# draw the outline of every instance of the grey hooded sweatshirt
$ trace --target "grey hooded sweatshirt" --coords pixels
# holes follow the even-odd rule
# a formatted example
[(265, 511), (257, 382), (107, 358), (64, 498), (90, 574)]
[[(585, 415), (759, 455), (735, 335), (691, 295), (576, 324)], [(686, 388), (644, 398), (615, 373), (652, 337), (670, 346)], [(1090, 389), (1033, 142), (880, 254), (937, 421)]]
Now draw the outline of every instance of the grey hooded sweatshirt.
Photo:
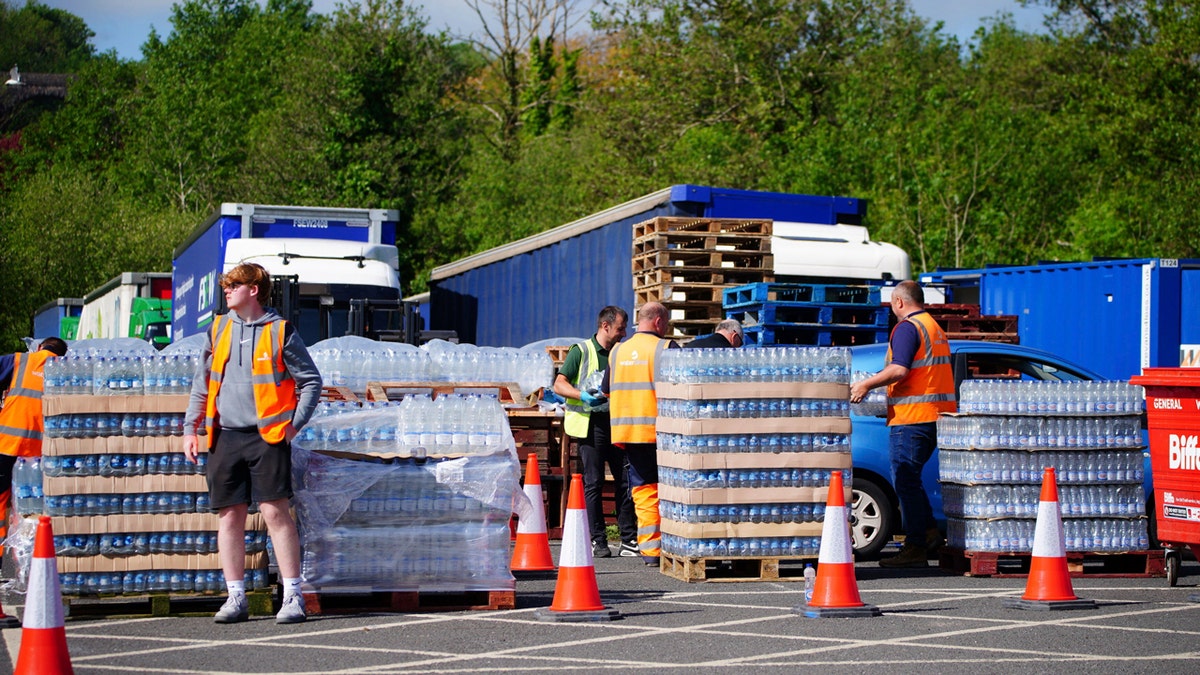
[[(253, 349), (265, 326), (282, 318), (274, 309), (266, 308), (266, 314), (255, 321), (245, 322), (234, 311), (227, 314), (232, 320), (231, 348), (217, 400), (217, 425), (226, 429), (257, 428), (257, 417), (252, 384)], [(298, 431), (311, 417), (319, 401), (322, 389), (321, 377), (301, 338), (290, 324), (286, 328), (283, 353), (284, 366), (296, 383), (298, 402), (291, 422)], [(195, 374), (185, 421), (185, 429), (195, 434), (203, 428), (209, 373), (211, 368), (213, 347), (210, 333)]]

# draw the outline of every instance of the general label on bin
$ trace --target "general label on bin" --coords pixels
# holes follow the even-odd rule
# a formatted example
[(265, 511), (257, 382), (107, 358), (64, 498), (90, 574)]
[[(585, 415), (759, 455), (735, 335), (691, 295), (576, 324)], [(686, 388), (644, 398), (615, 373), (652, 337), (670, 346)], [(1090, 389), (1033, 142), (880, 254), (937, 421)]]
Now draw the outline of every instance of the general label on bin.
[(1157, 527), (1157, 537), (1160, 541), (1176, 543), (1192, 543), (1200, 541), (1200, 493), (1184, 489), (1175, 489), (1159, 485), (1156, 476), (1155, 501), (1158, 510)]

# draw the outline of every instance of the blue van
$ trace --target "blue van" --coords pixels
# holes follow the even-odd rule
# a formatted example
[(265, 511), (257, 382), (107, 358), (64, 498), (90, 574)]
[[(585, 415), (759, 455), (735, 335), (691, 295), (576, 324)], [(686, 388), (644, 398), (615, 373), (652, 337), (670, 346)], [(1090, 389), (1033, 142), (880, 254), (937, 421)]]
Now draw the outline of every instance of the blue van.
[[(899, 508), (891, 476), (886, 420), (883, 416), (871, 417), (852, 414), (853, 499), (851, 519), (854, 552), (860, 560), (875, 557), (891, 541), (893, 534), (901, 533)], [(1010, 344), (976, 341), (951, 340), (956, 390), (964, 379), (1019, 378), (1023, 380), (1071, 381), (1107, 379), (1094, 372), (1044, 351)], [(886, 343), (851, 347), (852, 371), (879, 372), (884, 366), (887, 349)], [(938, 455), (936, 451), (923, 474), (924, 484), (940, 528), (945, 531), (941, 489), (938, 479)], [(1146, 512), (1152, 516), (1149, 524), (1152, 545), (1154, 544), (1153, 499), (1148, 449), (1144, 452)]]

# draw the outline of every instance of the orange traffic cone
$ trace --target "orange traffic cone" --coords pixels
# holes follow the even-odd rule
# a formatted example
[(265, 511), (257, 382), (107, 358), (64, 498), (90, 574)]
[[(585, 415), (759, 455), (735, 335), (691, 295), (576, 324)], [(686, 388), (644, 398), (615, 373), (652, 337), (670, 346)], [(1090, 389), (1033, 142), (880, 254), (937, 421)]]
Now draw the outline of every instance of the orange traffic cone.
[(1024, 595), (1020, 599), (1010, 598), (1004, 601), (1004, 607), (1019, 609), (1048, 610), (1093, 609), (1098, 607), (1094, 600), (1078, 598), (1073, 592), (1065, 552), (1065, 541), (1054, 468), (1046, 466), (1040, 495), (1029, 574)]
[(73, 673), (66, 642), (63, 607), (50, 518), (44, 515), (39, 519), (30, 566), (29, 577), (21, 643), (14, 675), (56, 675)]
[(811, 618), (838, 618), (879, 616), (883, 613), (878, 607), (861, 602), (855, 577), (842, 472), (832, 471), (822, 533), (814, 591), (809, 604), (793, 607), (792, 612)]
[(551, 607), (537, 609), (534, 614), (540, 621), (559, 622), (609, 621), (623, 618), (618, 610), (605, 608), (600, 598), (595, 574), (586, 513), (582, 476), (574, 473), (571, 480), (559, 564), (559, 570), (555, 592)]
[(519, 518), (511, 566), (511, 571), (546, 571), (555, 569), (549, 543), (537, 455), (531, 453), (528, 458), (524, 491), (533, 507), (529, 516)]

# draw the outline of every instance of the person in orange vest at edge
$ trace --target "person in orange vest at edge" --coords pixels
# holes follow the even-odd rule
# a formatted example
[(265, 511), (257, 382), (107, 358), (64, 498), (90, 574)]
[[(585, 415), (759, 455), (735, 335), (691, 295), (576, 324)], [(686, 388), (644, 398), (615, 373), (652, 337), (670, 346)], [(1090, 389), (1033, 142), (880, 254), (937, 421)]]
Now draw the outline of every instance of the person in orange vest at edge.
[(270, 274), (260, 265), (244, 262), (222, 276), (220, 282), (229, 312), (214, 319), (194, 381), (185, 418), (184, 451), (189, 461), (195, 463), (199, 449), (198, 429), (203, 421), (209, 455), (207, 474), (211, 508), (218, 510), (218, 550), (229, 597), (213, 619), (218, 623), (235, 623), (248, 620), (248, 603), (245, 591), (245, 528), (249, 504), (256, 501), (268, 528), (284, 589), (282, 606), (275, 623), (299, 623), (306, 619), (300, 579), (301, 565), (298, 532), (288, 504), (293, 494), (291, 479), (291, 441), (315, 411), (322, 389), (321, 377), (297, 330), (266, 305), (272, 292)]
[(922, 482), (922, 470), (936, 448), (936, 421), (941, 412), (957, 411), (950, 349), (946, 335), (936, 321), (925, 311), (923, 289), (914, 281), (902, 281), (892, 290), (891, 309), (899, 321), (890, 336), (885, 368), (878, 373), (851, 386), (850, 400), (854, 403), (860, 402), (872, 388), (887, 385), (887, 423), (889, 427), (889, 447), (894, 483), (901, 510), (905, 540), (899, 555), (879, 561), (881, 567), (926, 567), (928, 554), (940, 547), (944, 541), (934, 519), (930, 503)]
[(639, 553), (646, 565), (658, 565), (661, 552), (661, 517), (659, 511), (656, 435), (657, 400), (654, 387), (657, 374), (657, 360), (663, 349), (677, 347), (676, 343), (662, 338), (668, 327), (668, 310), (662, 303), (648, 302), (637, 311), (636, 334), (612, 348), (602, 391), (609, 396), (612, 443), (624, 449), (629, 461), (629, 482), (638, 526), (637, 535)]
[(44, 365), (49, 358), (65, 356), (68, 349), (66, 342), (56, 337), (51, 337), (41, 341), (36, 352), (11, 354), (0, 356), (0, 391), (4, 391), (3, 406), (0, 410), (0, 519), (0, 555), (4, 553), (3, 542), (8, 535), (9, 506), (12, 501), (12, 486), (16, 461), (20, 457), (41, 457), (44, 426), (42, 403), (44, 387)]

